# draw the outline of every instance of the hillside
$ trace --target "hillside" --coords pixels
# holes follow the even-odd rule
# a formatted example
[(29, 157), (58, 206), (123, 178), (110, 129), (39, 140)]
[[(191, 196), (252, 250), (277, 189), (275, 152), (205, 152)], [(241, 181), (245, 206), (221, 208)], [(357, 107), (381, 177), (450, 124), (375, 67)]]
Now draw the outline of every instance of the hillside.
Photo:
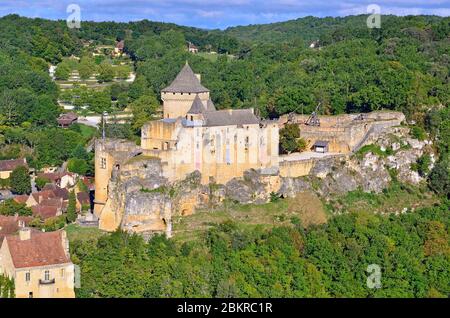
[[(276, 43), (302, 41), (309, 45), (312, 41), (319, 40), (325, 43), (332, 41), (341, 40), (344, 38), (366, 38), (371, 37), (372, 31), (366, 27), (366, 22), (368, 15), (358, 15), (356, 16), (319, 18), (310, 16), (293, 20), (276, 23), (231, 27), (225, 30), (225, 33), (238, 39), (253, 42)], [(448, 18), (444, 18), (435, 16), (420, 16), (400, 17), (389, 15), (383, 15), (381, 33), (385, 35), (389, 34), (390, 37), (402, 35), (402, 31), (408, 28), (426, 29), (437, 23), (448, 23)]]

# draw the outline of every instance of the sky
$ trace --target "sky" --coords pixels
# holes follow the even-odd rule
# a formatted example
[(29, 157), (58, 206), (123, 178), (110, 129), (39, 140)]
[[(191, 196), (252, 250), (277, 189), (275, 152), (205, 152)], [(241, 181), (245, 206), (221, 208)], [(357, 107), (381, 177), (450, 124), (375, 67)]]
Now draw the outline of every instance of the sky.
[(450, 16), (450, 0), (308, 0), (151, 0), (0, 0), (0, 16), (13, 13), (29, 17), (38, 17), (52, 19), (66, 19), (71, 14), (66, 12), (69, 4), (76, 4), (81, 8), (81, 20), (100, 21), (116, 21), (125, 22), (146, 19), (153, 21), (168, 22), (184, 25), (212, 29), (218, 28), (223, 29), (230, 26), (279, 22), (311, 15), (317, 17), (334, 16), (343, 16), (367, 13), (368, 5), (375, 4), (379, 6), (381, 14), (409, 15), (427, 14), (445, 16)]

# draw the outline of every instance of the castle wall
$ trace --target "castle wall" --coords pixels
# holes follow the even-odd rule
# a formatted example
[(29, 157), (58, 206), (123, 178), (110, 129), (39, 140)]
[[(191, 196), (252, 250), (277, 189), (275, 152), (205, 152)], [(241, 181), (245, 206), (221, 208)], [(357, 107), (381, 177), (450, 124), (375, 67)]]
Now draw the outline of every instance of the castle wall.
[(317, 159), (312, 158), (312, 159), (293, 161), (281, 161), (279, 166), (280, 170), (280, 176), (283, 177), (289, 177), (293, 178), (305, 176), (309, 175), (309, 174), (311, 170), (314, 166)]
[[(320, 120), (320, 126), (310, 126), (304, 124), (310, 116), (304, 115), (295, 115), (294, 120), (299, 125), (301, 137), (305, 139), (308, 143), (309, 150), (315, 142), (319, 140), (329, 141), (329, 151), (337, 153), (348, 153), (353, 151), (362, 144), (369, 141), (371, 137), (389, 127), (400, 125), (405, 119), (404, 114), (397, 112), (389, 112), (382, 111), (364, 114), (365, 120), (355, 120), (359, 114), (346, 114), (334, 116), (319, 116)], [(280, 119), (280, 127), (288, 122), (288, 116), (282, 116)]]
[(94, 212), (98, 217), (108, 198), (108, 184), (113, 170), (116, 166), (121, 164), (125, 160), (133, 155), (139, 148), (132, 142), (121, 140), (108, 139), (104, 140), (100, 139), (95, 141), (95, 189)]
[[(164, 118), (173, 118), (184, 117), (191, 107), (195, 98), (198, 94), (190, 93), (177, 93), (161, 92), (161, 98), (163, 102)], [(205, 108), (210, 97), (209, 91), (208, 92), (200, 93), (198, 95), (205, 106)]]
[(168, 164), (164, 167), (164, 175), (171, 181), (183, 179), (188, 174), (198, 170), (202, 175), (202, 183), (206, 184), (213, 180), (218, 183), (225, 183), (233, 178), (242, 176), (244, 171), (252, 168), (257, 169), (278, 166), (278, 147), (279, 139), (277, 123), (271, 123), (263, 126), (255, 125), (206, 127), (182, 127), (180, 123), (176, 124), (160, 121), (147, 124), (143, 129), (141, 146), (146, 155), (156, 156)]

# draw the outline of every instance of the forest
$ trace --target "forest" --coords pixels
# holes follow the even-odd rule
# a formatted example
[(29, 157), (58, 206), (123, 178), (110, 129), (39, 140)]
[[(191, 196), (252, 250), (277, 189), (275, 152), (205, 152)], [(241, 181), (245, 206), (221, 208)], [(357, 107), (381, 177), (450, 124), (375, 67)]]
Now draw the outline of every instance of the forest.
[[(76, 240), (72, 246), (72, 259), (81, 265), (81, 289), (77, 289), (77, 297), (307, 297), (449, 297), (450, 275), (448, 268), (450, 260), (448, 202), (444, 205), (427, 208), (400, 216), (381, 216), (370, 213), (344, 214), (331, 218), (327, 224), (305, 228), (295, 218), (291, 227), (277, 227), (267, 231), (260, 228), (246, 229), (229, 222), (213, 228), (196, 240), (182, 243), (167, 239), (163, 236), (156, 236), (146, 244), (140, 236), (118, 232), (90, 241)], [(382, 268), (382, 288), (372, 289), (367, 287), (367, 264), (377, 264)]]
[[(402, 215), (383, 216), (370, 213), (349, 213), (331, 217), (327, 224), (305, 228), (295, 219), (289, 227), (247, 229), (231, 222), (214, 227), (195, 241), (179, 242), (158, 235), (147, 243), (140, 237), (119, 232), (90, 240), (72, 241), (73, 261), (81, 266), (83, 282), (76, 296), (83, 297), (448, 297), (450, 282), (449, 216), (450, 178), (449, 156), (450, 120), (449, 107), (450, 19), (432, 16), (383, 17), (381, 29), (367, 29), (364, 16), (337, 18), (306, 18), (275, 24), (231, 28), (224, 31), (199, 29), (149, 21), (126, 23), (102, 22), (83, 22), (80, 30), (69, 30), (63, 21), (31, 19), (10, 15), (0, 19), (0, 159), (26, 157), (33, 168), (59, 164), (69, 159), (91, 160), (92, 155), (85, 152), (83, 146), (92, 136), (77, 124), (69, 129), (57, 128), (56, 119), (62, 111), (56, 101), (73, 98), (63, 94), (49, 77), (48, 66), (63, 63), (72, 55), (83, 57), (84, 46), (92, 44), (113, 44), (120, 39), (125, 39), (125, 52), (131, 57), (137, 79), (129, 86), (115, 87), (98, 95), (89, 95), (82, 88), (77, 93), (96, 105), (93, 111), (100, 113), (111, 107), (110, 97), (120, 99), (120, 108), (130, 107), (136, 118), (128, 125), (108, 127), (108, 135), (135, 139), (140, 133), (140, 127), (157, 112), (160, 89), (170, 83), (187, 59), (196, 73), (202, 73), (202, 83), (211, 90), (213, 100), (219, 109), (254, 107), (262, 118), (272, 118), (292, 112), (309, 114), (320, 102), (322, 114), (337, 114), (387, 109), (403, 111), (417, 132), (434, 141), (437, 160), (428, 180), (428, 188), (441, 198), (441, 204)], [(366, 288), (367, 264), (379, 264), (382, 268), (384, 289)], [(85, 58), (82, 63), (87, 77), (99, 66)], [(201, 54), (189, 54), (186, 49), (187, 40), (200, 47)], [(310, 42), (318, 40), (319, 47), (309, 48)]]

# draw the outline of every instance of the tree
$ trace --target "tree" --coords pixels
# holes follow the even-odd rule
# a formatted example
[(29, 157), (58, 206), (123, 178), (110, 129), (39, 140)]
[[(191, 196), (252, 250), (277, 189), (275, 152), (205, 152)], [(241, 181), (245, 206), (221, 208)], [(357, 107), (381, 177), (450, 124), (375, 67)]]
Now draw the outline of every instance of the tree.
[(286, 124), (280, 131), (280, 152), (288, 154), (294, 152), (302, 151), (306, 149), (307, 144), (305, 140), (300, 137), (300, 130), (298, 124)]
[(15, 169), (12, 172), (10, 176), (10, 184), (12, 192), (18, 194), (27, 194), (31, 193), (31, 179), (28, 170), (25, 166), (20, 166)]
[(72, 190), (69, 195), (69, 200), (68, 205), (66, 218), (68, 223), (71, 223), (75, 221), (77, 217), (76, 206), (76, 196), (74, 190)]
[(20, 216), (31, 216), (32, 214), (32, 210), (24, 204), (20, 203), (18, 203), (12, 199), (8, 199), (0, 203), (0, 215), (11, 216), (13, 216), (17, 214)]
[(99, 74), (97, 75), (97, 79), (100, 83), (105, 82), (110, 82), (114, 79), (115, 73), (113, 68), (110, 63), (106, 62), (102, 62), (99, 67)]
[(37, 177), (36, 179), (35, 177), (35, 182), (36, 186), (40, 191), (46, 184), (52, 182), (49, 179), (41, 177)]
[(441, 160), (436, 163), (429, 176), (429, 185), (432, 190), (442, 195), (446, 196), (450, 199), (450, 168), (448, 160)]
[(85, 175), (89, 168), (88, 165), (84, 159), (72, 158), (68, 160), (68, 162), (67, 167), (68, 171), (79, 174), (80, 175)]
[(59, 64), (55, 71), (55, 78), (58, 80), (68, 80), (69, 76), (70, 76), (71, 70), (68, 65), (64, 64)]
[(154, 95), (144, 95), (139, 98), (129, 105), (133, 113), (133, 119), (132, 126), (135, 131), (139, 131), (144, 124), (152, 119), (152, 115), (154, 115), (159, 105), (158, 101)]
[(0, 298), (15, 298), (15, 287), (14, 280), (10, 278), (3, 274), (1, 275), (0, 276)]

